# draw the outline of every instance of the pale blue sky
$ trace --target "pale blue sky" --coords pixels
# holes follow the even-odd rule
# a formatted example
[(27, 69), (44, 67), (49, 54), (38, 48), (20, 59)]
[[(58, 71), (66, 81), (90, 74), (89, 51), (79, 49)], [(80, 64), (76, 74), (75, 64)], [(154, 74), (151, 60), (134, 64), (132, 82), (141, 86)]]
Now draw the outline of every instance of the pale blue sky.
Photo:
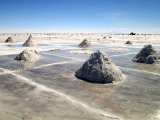
[(160, 34), (160, 0), (0, 0), (0, 32), (96, 32), (100, 33), (103, 32), (111, 33), (115, 32), (122, 33), (128, 33), (132, 32), (141, 33), (156, 33)]

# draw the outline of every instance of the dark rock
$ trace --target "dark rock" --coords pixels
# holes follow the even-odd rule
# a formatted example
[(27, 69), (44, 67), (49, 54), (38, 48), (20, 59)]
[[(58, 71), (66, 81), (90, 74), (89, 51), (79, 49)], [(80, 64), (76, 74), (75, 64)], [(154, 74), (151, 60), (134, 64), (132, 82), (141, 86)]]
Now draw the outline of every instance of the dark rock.
[(100, 50), (96, 51), (95, 53), (91, 54), (90, 58), (76, 71), (75, 76), (80, 79), (90, 82), (95, 83), (112, 83), (114, 82), (123, 80), (122, 74), (120, 70), (112, 61), (109, 57), (109, 56), (105, 54), (105, 53)]
[(87, 49), (92, 47), (92, 44), (86, 39), (85, 39), (77, 46), (84, 49)]
[(160, 57), (160, 55), (158, 51), (151, 46), (153, 45), (145, 45), (140, 51), (132, 60), (134, 62), (147, 63), (145, 64), (159, 63)]
[(31, 34), (28, 38), (28, 40), (23, 44), (21, 45), (24, 47), (34, 47), (38, 45), (32, 40), (33, 38)]
[(25, 50), (15, 57), (14, 60), (18, 60), (19, 61), (23, 60), (24, 61), (36, 61), (40, 59), (41, 57), (37, 52), (36, 50), (29, 50), (27, 49)]
[(9, 36), (5, 42), (10, 43), (15, 43), (15, 41), (10, 37)]

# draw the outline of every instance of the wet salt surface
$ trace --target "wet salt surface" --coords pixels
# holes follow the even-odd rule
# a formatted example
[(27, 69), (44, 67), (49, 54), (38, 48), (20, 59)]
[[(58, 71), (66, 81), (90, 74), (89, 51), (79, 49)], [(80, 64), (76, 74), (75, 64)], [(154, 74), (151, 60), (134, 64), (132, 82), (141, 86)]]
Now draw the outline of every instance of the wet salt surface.
[(1, 120), (6, 119), (15, 120), (32, 119), (36, 120), (45, 119), (50, 119), (48, 120), (54, 119), (59, 120), (64, 118), (67, 119), (75, 119), (82, 120), (86, 119), (91, 120), (97, 120), (99, 119), (106, 120), (104, 119), (111, 120), (110, 118), (106, 118), (102, 116), (97, 114), (95, 117), (92, 117), (92, 112), (88, 111), (86, 112), (85, 108), (84, 108), (79, 105), (74, 104), (60, 96), (50, 92), (44, 91), (40, 91), (36, 89), (36, 86), (31, 85), (27, 83), (21, 82), (21, 79), (19, 80), (11, 75), (0, 75), (0, 82), (1, 82), (0, 86), (0, 90), (1, 100), (0, 98), (1, 105), (0, 109), (1, 113), (1, 117), (0, 115)]
[[(79, 68), (90, 55), (91, 54), (73, 54), (69, 52), (75, 50), (81, 50), (77, 47), (77, 43), (73, 44), (67, 43), (61, 43), (60, 50), (64, 45), (66, 48), (71, 47), (75, 47), (75, 49), (68, 49), (60, 51), (46, 51), (47, 44), (39, 44), (39, 48), (44, 49), (44, 51), (37, 51), (43, 58), (34, 65), (32, 69), (21, 71), (17, 71), (22, 67), (13, 60), (16, 55), (17, 54), (5, 55), (0, 56), (0, 73), (6, 73), (4, 74), (0, 74), (0, 94), (2, 97), (0, 100), (0, 112), (2, 115), (0, 118), (13, 119), (41, 119), (70, 119), (81, 120), (85, 119), (90, 120), (111, 120), (117, 119), (128, 120), (149, 120), (158, 113), (160, 106), (160, 75), (158, 74), (160, 71), (160, 65), (149, 65), (137, 63), (133, 63), (131, 60), (134, 56), (136, 51), (137, 52), (141, 49), (139, 48), (120, 46), (118, 48), (126, 48), (131, 50), (125, 51), (110, 50), (109, 48), (116, 48), (118, 46), (102, 45), (96, 45), (89, 51), (96, 51), (97, 49), (101, 49), (110, 56), (113, 61), (122, 71), (122, 73), (127, 77), (124, 81), (114, 84), (95, 84), (87, 82), (77, 79), (74, 75), (75, 71)], [(13, 47), (8, 50), (12, 50), (20, 48), (22, 46)], [(47, 45), (51, 48), (52, 48), (52, 45)], [(27, 82), (24, 80), (29, 80)], [(9, 110), (6, 108), (10, 108)]]

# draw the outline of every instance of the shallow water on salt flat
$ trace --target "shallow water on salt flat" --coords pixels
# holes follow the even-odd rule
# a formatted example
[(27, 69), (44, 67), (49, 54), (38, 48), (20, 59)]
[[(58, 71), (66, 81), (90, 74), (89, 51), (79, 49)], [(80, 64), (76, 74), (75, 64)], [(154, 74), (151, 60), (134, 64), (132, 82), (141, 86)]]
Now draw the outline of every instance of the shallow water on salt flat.
[[(1, 55), (0, 60), (0, 67), (5, 69), (0, 69), (0, 95), (3, 96), (0, 100), (0, 113), (3, 115), (0, 118), (15, 119), (45, 119), (72, 119), (105, 120), (113, 120), (117, 118), (107, 117), (103, 115), (108, 113), (109, 116), (115, 116), (120, 119), (125, 120), (149, 120), (157, 116), (160, 106), (160, 74), (159, 76), (160, 69), (160, 65), (149, 65), (131, 62), (131, 60), (134, 56), (136, 52), (138, 52), (143, 45), (127, 46), (121, 45), (117, 47), (117, 45), (101, 45), (93, 44), (93, 48), (89, 50), (93, 52), (100, 49), (107, 53), (113, 61), (121, 70), (126, 77), (124, 81), (114, 84), (94, 84), (77, 79), (74, 75), (75, 71), (89, 58), (90, 54), (76, 54), (70, 53), (70, 51), (77, 50), (82, 50), (77, 47), (78, 43), (55, 43), (60, 46), (58, 48), (64, 50), (58, 51), (48, 51), (48, 49), (57, 48), (52, 44), (38, 43), (40, 50), (38, 52), (43, 58), (33, 65), (33, 67), (27, 70), (19, 71), (22, 66), (12, 59), (18, 54)], [(2, 47), (1, 50), (13, 51), (15, 49), (20, 49), (22, 45), (12, 46), (11, 48), (3, 44), (4, 50)], [(1, 74), (6, 70), (11, 70), (14, 74), (5, 73), (7, 74)], [(22, 78), (27, 78), (28, 82), (27, 82)], [(43, 88), (42, 93), (38, 90)], [(158, 49), (159, 45), (154, 48)], [(67, 47), (71, 49), (63, 49)], [(119, 47), (119, 50), (114, 49)], [(41, 86), (47, 87), (45, 89)]]

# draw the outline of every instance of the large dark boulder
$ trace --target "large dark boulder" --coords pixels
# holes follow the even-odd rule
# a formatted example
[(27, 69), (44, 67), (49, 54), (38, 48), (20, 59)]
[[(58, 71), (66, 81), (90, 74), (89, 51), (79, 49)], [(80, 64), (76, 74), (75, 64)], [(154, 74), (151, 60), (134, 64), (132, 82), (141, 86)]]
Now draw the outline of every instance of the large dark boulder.
[(151, 46), (153, 45), (145, 45), (140, 51), (132, 60), (134, 62), (147, 63), (145, 64), (159, 63), (160, 59), (160, 55), (158, 51)]
[(123, 80), (122, 74), (120, 70), (112, 61), (109, 57), (109, 56), (104, 53), (103, 51), (99, 50), (95, 52), (96, 53), (91, 54), (90, 58), (76, 71), (75, 76), (80, 79), (90, 82), (95, 83), (112, 83), (114, 82)]
[(6, 41), (4, 42), (11, 43), (15, 43), (15, 41), (11, 38), (13, 37), (8, 37)]

